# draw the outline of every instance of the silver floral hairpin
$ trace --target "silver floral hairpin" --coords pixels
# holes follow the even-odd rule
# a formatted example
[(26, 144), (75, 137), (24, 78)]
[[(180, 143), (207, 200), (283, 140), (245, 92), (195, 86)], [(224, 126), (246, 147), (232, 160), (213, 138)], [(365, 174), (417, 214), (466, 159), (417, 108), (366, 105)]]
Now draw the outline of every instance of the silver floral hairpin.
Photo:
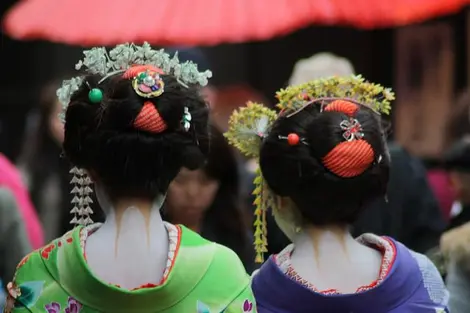
[(343, 120), (340, 124), (341, 129), (344, 131), (343, 135), (344, 139), (348, 141), (352, 141), (358, 139), (362, 139), (364, 136), (360, 122), (356, 119), (352, 119)]
[[(79, 61), (75, 66), (76, 70), (84, 70), (89, 74), (95, 74), (103, 76), (102, 81), (109, 77), (123, 72), (133, 65), (152, 65), (160, 69), (165, 73), (174, 76), (180, 84), (186, 87), (190, 85), (197, 84), (204, 86), (208, 84), (208, 79), (212, 77), (212, 72), (208, 70), (199, 73), (197, 64), (190, 61), (180, 63), (177, 52), (174, 56), (171, 56), (162, 49), (158, 50), (152, 49), (149, 43), (144, 43), (141, 47), (132, 43), (127, 43), (116, 46), (108, 52), (105, 47), (99, 47), (84, 51), (84, 59)], [(80, 225), (86, 225), (93, 222), (90, 216), (93, 212), (90, 206), (92, 202), (90, 196), (92, 192), (91, 186), (92, 182), (84, 170), (74, 167), (70, 172), (73, 176), (71, 183), (74, 186), (71, 192), (74, 196), (72, 200), (73, 208), (71, 212), (74, 217), (70, 223)], [(65, 112), (69, 104), (72, 94), (77, 91), (83, 82), (83, 76), (78, 76), (73, 78), (63, 81), (62, 85), (57, 91), (57, 95), (63, 109), (59, 116), (62, 122), (65, 122)], [(186, 107), (182, 119), (183, 128), (188, 131), (191, 125), (191, 114)], [(100, 99), (97, 94), (96, 101)]]

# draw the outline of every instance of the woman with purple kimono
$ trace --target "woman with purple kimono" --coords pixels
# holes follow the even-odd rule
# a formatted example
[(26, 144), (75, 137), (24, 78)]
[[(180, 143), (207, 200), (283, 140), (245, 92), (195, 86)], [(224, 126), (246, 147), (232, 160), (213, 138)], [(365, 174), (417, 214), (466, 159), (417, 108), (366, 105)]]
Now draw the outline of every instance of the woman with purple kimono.
[(272, 209), (276, 222), (293, 243), (276, 255), (272, 255), (254, 275), (252, 285), (259, 313), (425, 313), (448, 312), (448, 293), (437, 269), (427, 257), (412, 251), (393, 239), (372, 234), (364, 234), (358, 238), (352, 238), (348, 226), (355, 222), (365, 205), (385, 196), (389, 175), (390, 159), (380, 115), (389, 112), (394, 95), (391, 90), (368, 82), (358, 75), (347, 78), (332, 78), (317, 80), (282, 90), (277, 93), (279, 113), (257, 104), (250, 104), (232, 115), (227, 136), (232, 144), (248, 155), (258, 157), (260, 166), (256, 180), (255, 245), (258, 261), (263, 261), (263, 253), (267, 251), (266, 214), (268, 207)]

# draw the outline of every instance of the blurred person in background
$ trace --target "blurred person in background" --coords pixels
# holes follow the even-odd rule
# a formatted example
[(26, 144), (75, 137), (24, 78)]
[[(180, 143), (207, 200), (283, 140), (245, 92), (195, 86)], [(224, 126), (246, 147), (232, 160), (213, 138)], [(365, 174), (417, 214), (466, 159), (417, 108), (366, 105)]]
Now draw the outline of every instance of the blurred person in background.
[[(424, 254), (430, 249), (438, 246), (440, 237), (446, 226), (438, 203), (428, 183), (425, 169), (420, 160), (412, 156), (403, 148), (395, 142), (388, 142), (391, 159), (391, 166), (390, 177), (386, 199), (382, 198), (369, 205), (353, 225), (353, 234), (357, 236), (369, 232), (377, 234), (390, 236), (404, 244), (411, 249)], [(309, 58), (300, 60), (296, 64), (288, 84), (295, 85), (307, 82), (314, 79), (335, 76), (349, 76), (354, 74), (354, 68), (349, 60), (330, 53), (318, 53)], [(286, 238), (280, 235), (272, 220), (269, 224), (270, 252), (274, 253), (288, 242)], [(271, 243), (271, 237), (275, 237), (276, 242)]]
[(32, 247), (25, 228), (25, 224), (20, 212), (18, 205), (12, 192), (7, 188), (0, 186), (0, 282), (8, 282), (15, 272), (16, 266), (23, 257), (32, 251)]
[(31, 201), (26, 187), (23, 182), (20, 172), (4, 155), (0, 153), (0, 188), (6, 189), (13, 195), (15, 204), (14, 206), (21, 218), (24, 224), (30, 245), (34, 249), (41, 247), (44, 243), (43, 229), (38, 217), (37, 213)]
[(247, 225), (241, 199), (238, 164), (232, 149), (220, 131), (212, 126), (211, 137), (211, 143), (207, 161), (202, 169), (190, 170), (186, 168), (182, 168), (169, 187), (162, 217), (173, 224), (182, 224), (199, 233), (205, 238), (228, 247), (235, 251), (244, 263), (247, 271), (251, 272), (254, 268), (253, 238), (251, 229), (251, 225)]
[(440, 248), (447, 260), (447, 283), (450, 294), (450, 306), (453, 313), (465, 313), (470, 312), (470, 137), (465, 137), (455, 143), (445, 155), (444, 164), (449, 173), (450, 181), (457, 199), (453, 207), (453, 215), (450, 221), (449, 230), (442, 236)]
[[(458, 211), (460, 206), (458, 201), (454, 202), (456, 197), (450, 181), (450, 174), (443, 164), (442, 159), (437, 160), (429, 160), (425, 163), (428, 169), (428, 178), (431, 186), (440, 204), (445, 219), (448, 221), (452, 219), (455, 211)], [(450, 147), (464, 137), (470, 134), (470, 92), (465, 91), (459, 95), (456, 101), (456, 105), (451, 112), (448, 120), (446, 129), (447, 141), (448, 146)]]
[(447, 126), (447, 141), (452, 145), (457, 141), (461, 140), (464, 137), (470, 135), (470, 92), (467, 90), (459, 94), (456, 100), (456, 104), (455, 108), (451, 111)]
[[(458, 97), (456, 101), (456, 107), (452, 110), (448, 120), (447, 133), (447, 140), (449, 147), (457, 147), (457, 143), (470, 136), (470, 91), (463, 91)], [(444, 168), (440, 170), (440, 172), (442, 177), (440, 181), (441, 189), (440, 187), (439, 193), (444, 194), (446, 202), (450, 202), (447, 213), (448, 219), (452, 220), (459, 211), (460, 213), (460, 206), (458, 198), (454, 203), (455, 198), (454, 189), (451, 183), (449, 170), (445, 168), (445, 161), (444, 163)], [(450, 188), (450, 193), (445, 191)], [(448, 153), (447, 157), (449, 157)]]
[[(232, 85), (219, 87), (217, 88), (210, 83), (202, 89), (202, 93), (210, 106), (210, 112), (212, 124), (216, 127), (215, 134), (220, 133), (220, 130), (226, 131), (228, 119), (233, 110), (244, 104), (249, 100), (267, 103), (262, 95), (247, 85)], [(241, 204), (241, 209), (246, 225), (248, 225), (250, 230), (252, 229), (252, 190), (251, 188), (253, 180), (253, 163), (240, 154), (236, 150), (229, 148), (231, 150), (230, 154), (234, 154), (236, 159), (238, 174), (236, 178), (239, 184), (235, 191), (239, 198), (236, 200), (242, 199)], [(203, 49), (191, 47), (174, 47), (168, 50), (172, 54), (178, 51), (178, 57), (181, 62), (190, 61), (197, 63), (200, 70), (204, 70), (210, 68), (210, 61)], [(239, 248), (235, 249), (242, 259), (249, 272), (252, 267), (253, 260), (250, 260), (246, 253), (242, 253)], [(243, 239), (238, 245), (243, 247), (244, 241)], [(222, 139), (216, 139), (220, 144)], [(272, 235), (276, 236), (276, 232)]]
[(450, 183), (448, 174), (445, 169), (444, 169), (440, 160), (425, 160), (424, 164), (427, 170), (427, 177), (431, 188), (438, 202), (441, 209), (444, 220), (447, 222), (451, 219), (452, 209), (455, 199), (455, 195)]
[(448, 229), (456, 228), (470, 221), (470, 136), (466, 136), (455, 142), (445, 154), (444, 159), (444, 166), (448, 173), (449, 181), (456, 199), (454, 203)]
[[(70, 172), (70, 164), (62, 155), (62, 144), (64, 137), (64, 128), (58, 116), (62, 110), (62, 106), (57, 98), (56, 91), (60, 85), (60, 81), (54, 81), (44, 87), (40, 96), (39, 105), (33, 109), (27, 124), (26, 138), (22, 154), (18, 162), (20, 168), (27, 183), (31, 198), (37, 210), (44, 227), (45, 236), (48, 241), (74, 228), (70, 223), (69, 213), (66, 209), (73, 197), (70, 193), (69, 182), (72, 178)], [(97, 215), (95, 219), (102, 222), (101, 210), (96, 210)]]

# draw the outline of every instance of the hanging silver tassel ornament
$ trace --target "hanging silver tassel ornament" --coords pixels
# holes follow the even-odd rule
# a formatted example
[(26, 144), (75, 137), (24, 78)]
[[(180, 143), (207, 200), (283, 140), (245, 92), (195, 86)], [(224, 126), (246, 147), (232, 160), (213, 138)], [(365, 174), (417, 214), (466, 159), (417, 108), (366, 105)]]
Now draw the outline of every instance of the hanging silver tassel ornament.
[(91, 180), (84, 170), (80, 169), (74, 166), (70, 171), (73, 177), (70, 183), (74, 186), (71, 192), (73, 196), (72, 202), (73, 208), (70, 212), (73, 216), (73, 219), (69, 222), (72, 224), (85, 226), (94, 223), (90, 217), (93, 212), (90, 206), (93, 202), (90, 196), (93, 191), (91, 187), (92, 182)]

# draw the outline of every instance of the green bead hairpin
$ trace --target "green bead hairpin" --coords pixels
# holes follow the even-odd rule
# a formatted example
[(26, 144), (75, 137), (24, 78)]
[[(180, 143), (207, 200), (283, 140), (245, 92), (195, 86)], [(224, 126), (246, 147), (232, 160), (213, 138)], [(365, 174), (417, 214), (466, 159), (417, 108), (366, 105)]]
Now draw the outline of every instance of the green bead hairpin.
[(89, 101), (95, 104), (99, 103), (102, 101), (103, 97), (103, 92), (98, 88), (94, 88), (90, 90), (88, 94)]

